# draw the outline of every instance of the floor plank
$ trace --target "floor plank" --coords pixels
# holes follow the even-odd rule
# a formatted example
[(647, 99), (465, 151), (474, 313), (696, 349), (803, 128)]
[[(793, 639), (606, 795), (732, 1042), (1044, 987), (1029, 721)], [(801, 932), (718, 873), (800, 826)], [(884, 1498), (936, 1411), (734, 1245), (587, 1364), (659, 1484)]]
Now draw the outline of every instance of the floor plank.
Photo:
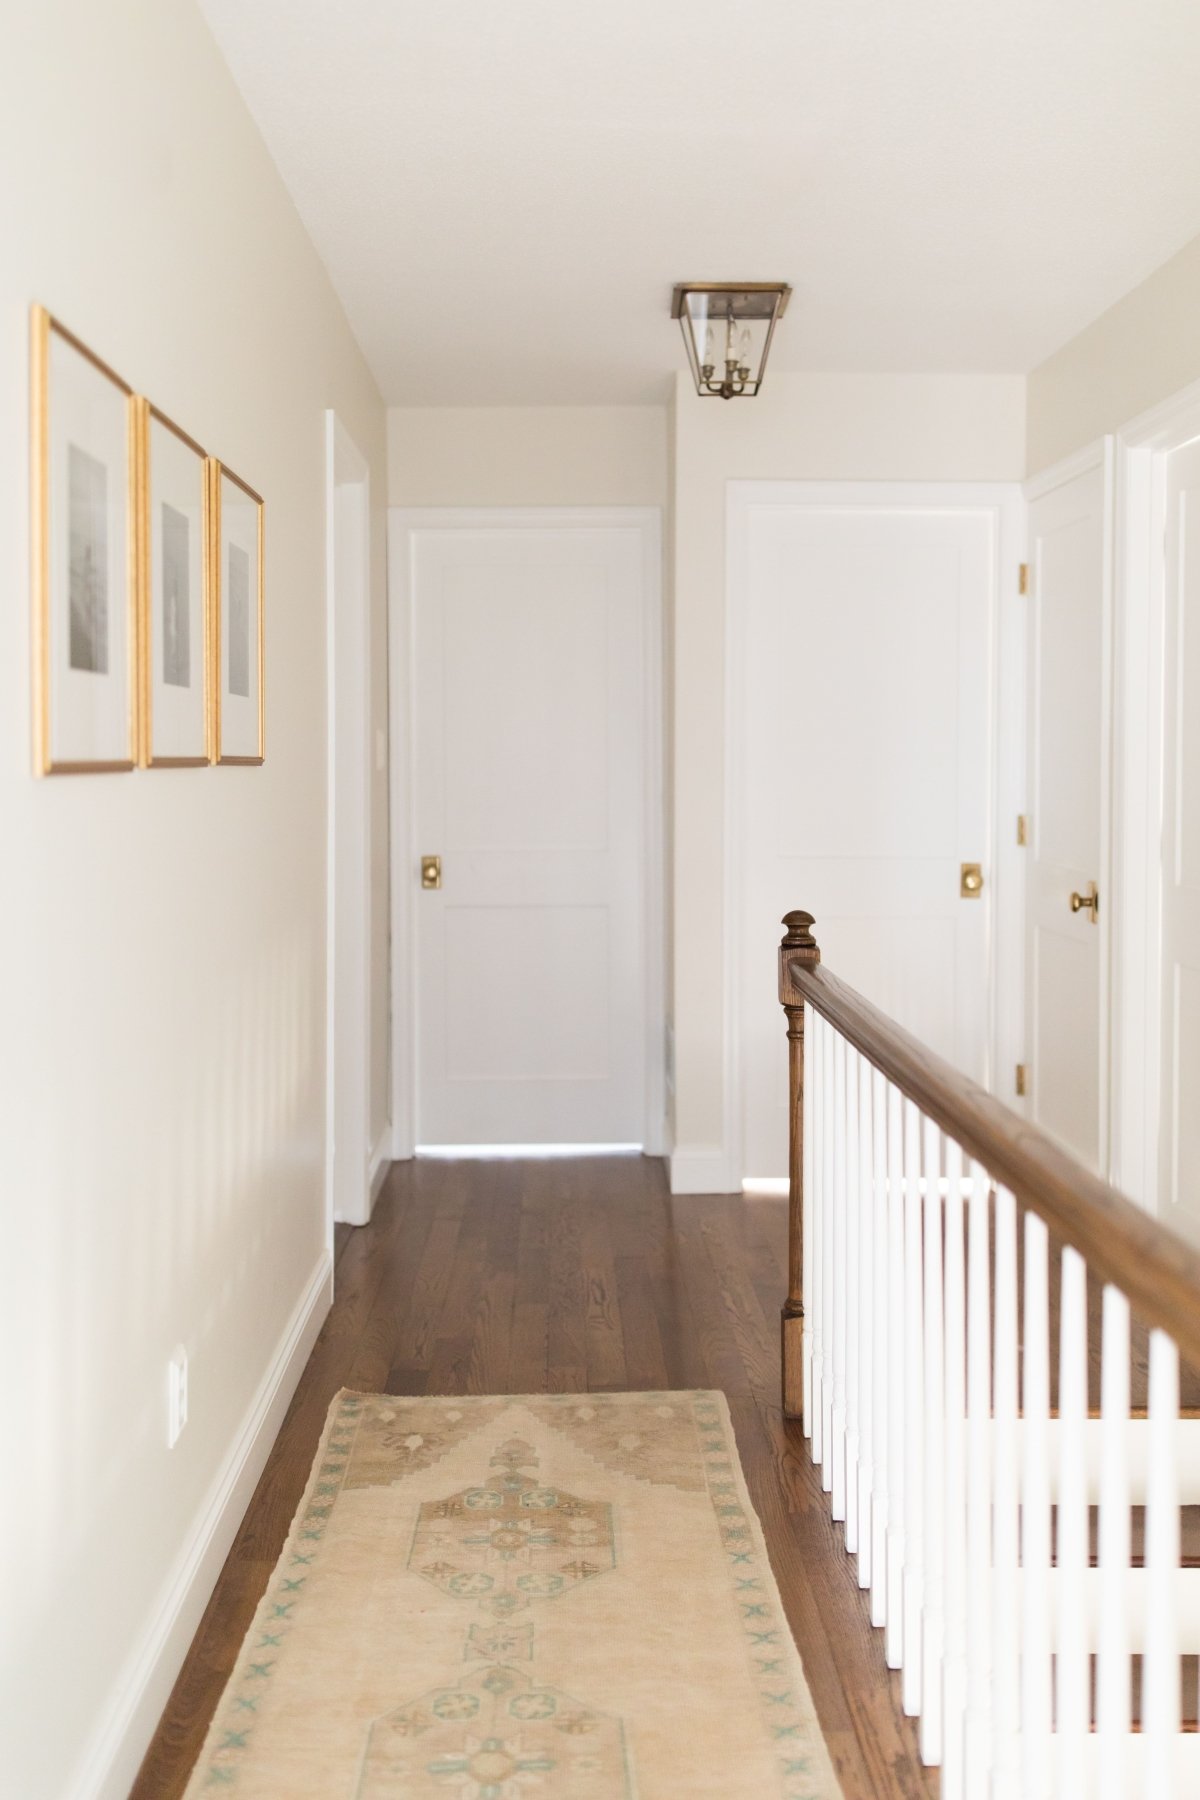
[(915, 1727), (901, 1713), (897, 1678), (885, 1668), (882, 1649), (798, 1427), (783, 1419), (778, 1402), (778, 1316), (786, 1259), (784, 1203), (764, 1199), (671, 1197), (658, 1160), (615, 1156), (541, 1161), (420, 1160), (393, 1166), (370, 1226), (336, 1233), (336, 1297), (132, 1792), (133, 1800), (173, 1800), (182, 1793), (228, 1674), (299, 1501), (328, 1407), (339, 1387), (398, 1392), (514, 1392), (719, 1387), (729, 1400), (743, 1466), (846, 1800), (931, 1800), (938, 1778), (919, 1763)]

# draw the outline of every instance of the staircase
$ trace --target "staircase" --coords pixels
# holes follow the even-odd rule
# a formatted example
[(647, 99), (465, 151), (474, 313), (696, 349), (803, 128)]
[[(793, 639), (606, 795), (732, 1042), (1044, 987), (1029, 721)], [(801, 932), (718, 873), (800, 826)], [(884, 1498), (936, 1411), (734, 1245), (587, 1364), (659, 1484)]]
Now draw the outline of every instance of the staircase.
[(945, 1800), (1188, 1800), (1200, 1794), (1200, 1256), (1030, 1125), (940, 1060), (822, 966), (809, 914), (789, 913), (780, 954), (780, 998), (787, 1016), (790, 1071), (789, 1289), (782, 1321), (784, 1412), (801, 1419), (891, 1667), (900, 1670), (904, 1711), (919, 1718), (923, 1760), (939, 1767)]

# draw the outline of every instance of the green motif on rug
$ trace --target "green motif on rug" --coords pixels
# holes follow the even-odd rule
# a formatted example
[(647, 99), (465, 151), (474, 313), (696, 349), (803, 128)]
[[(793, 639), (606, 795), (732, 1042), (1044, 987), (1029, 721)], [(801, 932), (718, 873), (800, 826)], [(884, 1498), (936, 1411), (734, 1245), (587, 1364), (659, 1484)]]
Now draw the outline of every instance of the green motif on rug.
[(618, 1800), (631, 1794), (623, 1724), (505, 1665), (467, 1673), (457, 1685), (438, 1687), (372, 1723), (355, 1800), (422, 1800), (439, 1795), (459, 1800), (520, 1800), (528, 1790), (530, 1800)]
[(524, 1439), (512, 1438), (495, 1451), (485, 1476), (476, 1484), (420, 1506), (408, 1566), (453, 1598), (474, 1601), (500, 1621), (538, 1601), (555, 1599), (616, 1566), (611, 1507), (607, 1503), (583, 1500), (558, 1487), (547, 1487), (538, 1478), (538, 1453)]

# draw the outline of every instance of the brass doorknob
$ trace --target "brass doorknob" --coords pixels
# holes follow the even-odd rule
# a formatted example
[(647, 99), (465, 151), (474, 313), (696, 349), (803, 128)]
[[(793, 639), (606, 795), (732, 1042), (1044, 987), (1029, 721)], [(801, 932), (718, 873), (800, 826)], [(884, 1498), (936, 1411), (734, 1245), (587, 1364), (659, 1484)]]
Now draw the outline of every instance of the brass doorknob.
[(978, 897), (982, 893), (984, 882), (982, 867), (979, 863), (962, 863), (960, 870), (960, 896), (966, 898)]
[(440, 889), (442, 884), (442, 872), (441, 859), (439, 855), (422, 855), (421, 860), (421, 885), (423, 889)]
[(1094, 925), (1098, 921), (1099, 897), (1096, 881), (1090, 881), (1086, 893), (1082, 894), (1072, 890), (1069, 901), (1070, 909), (1073, 915), (1086, 910), (1090, 915), (1091, 921)]

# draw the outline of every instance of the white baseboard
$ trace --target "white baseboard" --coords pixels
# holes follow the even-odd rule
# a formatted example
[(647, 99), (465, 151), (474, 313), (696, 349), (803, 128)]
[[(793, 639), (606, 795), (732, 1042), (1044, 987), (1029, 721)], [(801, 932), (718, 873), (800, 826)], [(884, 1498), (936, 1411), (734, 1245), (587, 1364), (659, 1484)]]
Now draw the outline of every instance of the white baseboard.
[(113, 1688), (111, 1701), (68, 1789), (71, 1800), (124, 1800), (132, 1784), (271, 1449), (292, 1396), (333, 1298), (333, 1264), (329, 1252), (323, 1252), (288, 1324), (246, 1416), (171, 1573), (140, 1644), (136, 1645)]
[(691, 1148), (684, 1146), (672, 1150), (669, 1157), (670, 1189), (673, 1195), (727, 1194), (740, 1191), (741, 1182), (733, 1179), (728, 1154), (721, 1148)]
[(368, 1208), (368, 1220), (373, 1211), (376, 1201), (389, 1172), (393, 1158), (393, 1134), (390, 1122), (382, 1134), (372, 1153), (369, 1175)]

